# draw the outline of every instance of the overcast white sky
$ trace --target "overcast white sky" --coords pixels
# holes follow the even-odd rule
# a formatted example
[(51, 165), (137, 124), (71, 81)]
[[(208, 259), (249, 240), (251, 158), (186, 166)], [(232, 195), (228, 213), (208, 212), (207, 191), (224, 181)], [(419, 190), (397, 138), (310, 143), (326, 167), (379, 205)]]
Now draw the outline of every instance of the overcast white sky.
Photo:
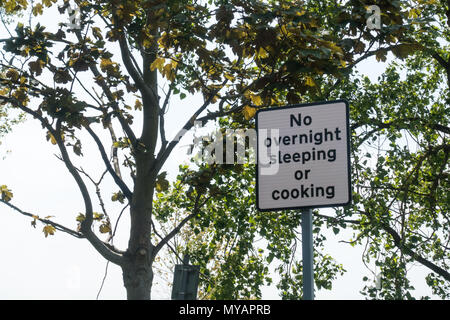
[[(45, 239), (40, 223), (35, 230), (31, 225), (31, 220), (0, 204), (0, 299), (95, 299), (104, 275), (106, 261), (84, 240), (79, 240), (61, 232)], [(75, 183), (64, 166), (53, 154), (58, 154), (57, 148), (45, 140), (45, 132), (37, 121), (31, 119), (13, 129), (13, 133), (3, 138), (0, 147), (0, 184), (6, 184), (14, 193), (13, 203), (22, 209), (42, 217), (50, 215), (55, 216), (54, 220), (72, 228), (76, 228), (75, 218), (79, 212), (83, 212), (83, 203)], [(328, 235), (327, 252), (344, 265), (347, 273), (336, 281), (331, 291), (316, 291), (316, 299), (363, 299), (359, 292), (362, 287), (362, 277), (370, 274), (361, 261), (362, 247), (353, 248), (338, 241), (351, 239), (352, 233), (342, 233), (336, 236), (332, 232)], [(172, 99), (167, 122), (170, 126), (167, 135), (175, 135), (179, 127), (190, 117), (192, 110), (202, 102), (197, 98), (188, 98), (182, 101)], [(126, 296), (120, 268), (110, 264), (107, 278), (100, 299), (124, 299)], [(98, 178), (103, 169), (101, 165), (89, 161), (91, 155), (98, 159), (98, 152), (92, 143), (85, 143), (83, 151), (85, 155), (79, 163), (88, 171)], [(170, 299), (171, 289), (166, 281), (171, 281), (173, 275), (161, 276), (156, 273), (152, 299)], [(172, 155), (164, 170), (169, 170), (169, 176), (174, 177), (181, 162), (187, 160), (186, 149), (178, 148)], [(373, 58), (360, 66), (359, 70), (375, 81), (385, 65), (375, 62)], [(431, 295), (423, 280), (423, 268), (417, 267), (410, 271), (418, 280), (416, 284), (417, 295)], [(126, 235), (128, 227), (127, 217), (125, 213), (115, 244), (123, 250), (127, 241)], [(274, 288), (266, 288), (263, 292), (263, 299), (280, 299)], [(106, 190), (103, 196), (108, 199), (114, 189), (110, 179), (105, 182)], [(55, 24), (48, 15), (44, 23), (51, 31)], [(115, 219), (120, 208), (107, 203)], [(0, 31), (0, 39), (7, 36), (3, 27)], [(181, 141), (181, 146), (190, 142), (187, 138)], [(322, 213), (331, 214), (330, 210), (324, 209)]]

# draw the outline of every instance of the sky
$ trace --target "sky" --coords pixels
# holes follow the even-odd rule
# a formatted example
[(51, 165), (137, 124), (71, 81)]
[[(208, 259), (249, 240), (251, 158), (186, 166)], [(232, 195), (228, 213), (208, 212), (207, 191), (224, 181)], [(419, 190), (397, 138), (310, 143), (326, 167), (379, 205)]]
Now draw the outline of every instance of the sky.
[[(106, 262), (91, 246), (86, 240), (76, 239), (62, 232), (56, 232), (54, 236), (45, 237), (40, 224), (34, 229), (31, 225), (32, 220), (0, 204), (0, 250), (1, 254), (0, 269), (0, 299), (96, 299), (100, 287), (105, 274)], [(76, 185), (62, 162), (55, 157), (58, 152), (57, 148), (45, 140), (45, 132), (37, 121), (31, 119), (15, 127), (12, 133), (3, 138), (0, 147), (0, 185), (5, 184), (14, 192), (13, 203), (23, 210), (43, 217), (54, 216), (53, 220), (72, 228), (77, 228), (75, 218), (83, 209), (83, 202)], [(333, 283), (332, 291), (316, 291), (316, 299), (361, 299), (365, 298), (359, 293), (363, 286), (361, 278), (370, 274), (361, 259), (364, 247), (352, 247), (339, 241), (351, 239), (352, 235), (351, 231), (344, 231), (337, 236), (325, 230), (328, 238), (326, 252), (343, 264), (347, 272)], [(197, 97), (189, 97), (184, 100), (172, 99), (168, 115), (168, 138), (173, 137), (202, 101)], [(110, 264), (99, 299), (125, 299), (126, 293), (123, 285), (120, 267)], [(170, 299), (171, 291), (169, 284), (172, 279), (171, 271), (163, 268), (155, 273), (152, 299)], [(178, 165), (188, 161), (186, 145), (190, 142), (189, 136), (180, 142), (180, 146), (173, 153), (163, 170), (167, 170), (171, 179), (176, 176)], [(104, 169), (100, 164), (89, 161), (93, 155), (98, 160), (98, 150), (90, 143), (84, 143), (83, 148), (84, 157), (78, 160), (78, 164), (98, 178)], [(386, 65), (370, 59), (358, 67), (360, 72), (375, 81)], [(415, 265), (410, 271), (414, 280), (417, 295), (431, 295), (423, 280), (424, 268)], [(127, 241), (128, 218), (124, 213), (115, 243), (119, 248), (125, 248)], [(263, 299), (279, 299), (278, 291), (272, 287), (263, 288)], [(112, 179), (106, 178), (104, 197), (109, 198), (114, 189)], [(121, 208), (108, 201), (107, 207), (116, 217)], [(321, 209), (322, 214), (332, 215), (331, 209)], [(0, 29), (0, 38), (5, 38), (4, 29)], [(50, 29), (53, 23), (50, 19), (45, 21)], [(139, 127), (138, 118), (134, 126)]]

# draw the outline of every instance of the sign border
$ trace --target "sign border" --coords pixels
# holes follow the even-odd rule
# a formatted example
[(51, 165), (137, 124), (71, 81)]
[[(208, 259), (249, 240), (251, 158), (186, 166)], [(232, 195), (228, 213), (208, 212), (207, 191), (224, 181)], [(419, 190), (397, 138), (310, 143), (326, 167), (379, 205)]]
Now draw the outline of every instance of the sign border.
[(315, 102), (310, 103), (289, 105), (281, 107), (272, 107), (257, 110), (255, 117), (255, 124), (257, 140), (257, 147), (258, 149), (259, 143), (258, 117), (260, 113), (288, 109), (292, 109), (302, 107), (307, 107), (319, 105), (323, 105), (339, 103), (344, 103), (346, 112), (347, 141), (347, 160), (348, 164), (347, 168), (348, 184), (348, 200), (343, 203), (330, 204), (311, 206), (297, 206), (293, 207), (271, 208), (262, 209), (259, 205), (259, 150), (257, 149), (256, 166), (256, 204), (257, 210), (261, 212), (280, 211), (286, 210), (307, 209), (321, 208), (343, 206), (351, 205), (352, 199), (351, 170), (351, 161), (350, 157), (351, 153), (351, 139), (349, 115), (350, 114), (349, 103), (346, 99), (338, 99), (338, 100)]

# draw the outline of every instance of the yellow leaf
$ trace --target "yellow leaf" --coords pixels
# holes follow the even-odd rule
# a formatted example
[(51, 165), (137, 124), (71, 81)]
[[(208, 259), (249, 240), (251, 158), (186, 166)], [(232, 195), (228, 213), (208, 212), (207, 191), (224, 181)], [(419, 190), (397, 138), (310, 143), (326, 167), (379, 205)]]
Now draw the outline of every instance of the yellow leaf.
[(32, 215), (33, 221), (31, 221), (31, 226), (34, 228), (36, 228), (36, 221), (39, 220), (39, 217), (35, 215)]
[(135, 104), (135, 110), (137, 110), (141, 111), (142, 109), (142, 104), (140, 100), (138, 99), (136, 99)]
[(41, 15), (43, 14), (43, 8), (41, 4), (37, 4), (33, 7), (32, 12), (34, 16)]
[(256, 106), (260, 106), (264, 103), (263, 102), (260, 96), (251, 94), (250, 97), (251, 100), (253, 104), (255, 104)]
[(315, 82), (314, 81), (311, 77), (307, 76), (306, 79), (306, 85), (312, 87), (316, 86)]
[(243, 111), (244, 116), (246, 120), (248, 120), (252, 119), (255, 116), (257, 109), (249, 106), (244, 106)]
[(193, 6), (187, 5), (186, 8), (187, 9), (191, 11), (195, 11), (195, 8)]
[(262, 58), (266, 58), (268, 57), (268, 53), (267, 50), (262, 47), (261, 46), (258, 52), (257, 57)]
[(410, 10), (408, 14), (408, 18), (413, 19), (418, 18), (421, 12), (421, 10), (417, 8), (414, 8)]
[(330, 41), (322, 41), (322, 44), (326, 47), (330, 49), (335, 53), (342, 55), (344, 54), (342, 49), (334, 43)]
[(57, 143), (57, 142), (54, 136), (52, 135), (54, 134), (48, 133), (48, 138), (49, 138), (51, 143), (54, 145), (58, 144)]
[(98, 40), (102, 40), (103, 38), (101, 31), (99, 27), (93, 27), (92, 30), (93, 36)]
[(100, 64), (100, 69), (104, 72), (106, 72), (113, 64), (113, 62), (108, 58), (102, 58)]
[(42, 3), (47, 7), (51, 7), (53, 3), (57, 1), (58, 0), (42, 0)]
[(105, 233), (109, 233), (111, 230), (110, 224), (109, 223), (105, 223), (101, 225), (100, 225), (99, 229), (100, 233), (105, 234)]
[(55, 231), (56, 231), (55, 227), (54, 227), (51, 225), (46, 225), (45, 227), (44, 225), (43, 231), (46, 238), (49, 235), (54, 235)]
[(225, 78), (231, 81), (234, 81), (235, 80), (235, 76), (234, 78), (231, 74), (225, 73), (224, 76)]
[[(50, 142), (54, 145), (58, 144), (57, 143), (57, 141), (55, 137), (49, 132), (47, 132), (47, 141), (50, 140)], [(63, 133), (62, 132), (61, 137), (62, 141), (64, 141), (65, 137)]]
[(6, 185), (2, 185), (1, 187), (0, 185), (0, 191), (1, 199), (6, 202), (8, 202), (12, 199), (13, 195), (13, 194), (10, 189), (8, 189)]
[(161, 73), (165, 62), (165, 59), (163, 58), (156, 58), (153, 62), (150, 67), (151, 71), (154, 71), (156, 69), (160, 70)]
[(162, 74), (164, 76), (169, 80), (174, 81), (175, 79), (175, 71), (174, 73), (173, 68), (174, 64), (170, 63), (168, 63), (163, 67)]

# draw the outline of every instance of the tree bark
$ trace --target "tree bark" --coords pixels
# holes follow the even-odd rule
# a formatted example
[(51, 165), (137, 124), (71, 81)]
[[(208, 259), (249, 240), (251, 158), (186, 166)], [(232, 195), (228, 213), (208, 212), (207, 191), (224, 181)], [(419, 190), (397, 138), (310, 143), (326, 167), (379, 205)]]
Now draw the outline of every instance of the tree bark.
[(151, 300), (151, 290), (153, 278), (152, 263), (145, 251), (140, 252), (127, 256), (127, 262), (123, 265), (122, 269), (124, 285), (127, 292), (127, 300)]
[(127, 250), (124, 255), (125, 261), (122, 267), (124, 284), (127, 291), (127, 298), (130, 300), (147, 300), (151, 297), (150, 293), (151, 289), (153, 276), (152, 267), (154, 252), (154, 247), (150, 241), (153, 197), (156, 176), (150, 168), (154, 160), (154, 156), (144, 151), (140, 151), (136, 150), (136, 177), (130, 209), (130, 216), (131, 220), (130, 231), (130, 237)]

